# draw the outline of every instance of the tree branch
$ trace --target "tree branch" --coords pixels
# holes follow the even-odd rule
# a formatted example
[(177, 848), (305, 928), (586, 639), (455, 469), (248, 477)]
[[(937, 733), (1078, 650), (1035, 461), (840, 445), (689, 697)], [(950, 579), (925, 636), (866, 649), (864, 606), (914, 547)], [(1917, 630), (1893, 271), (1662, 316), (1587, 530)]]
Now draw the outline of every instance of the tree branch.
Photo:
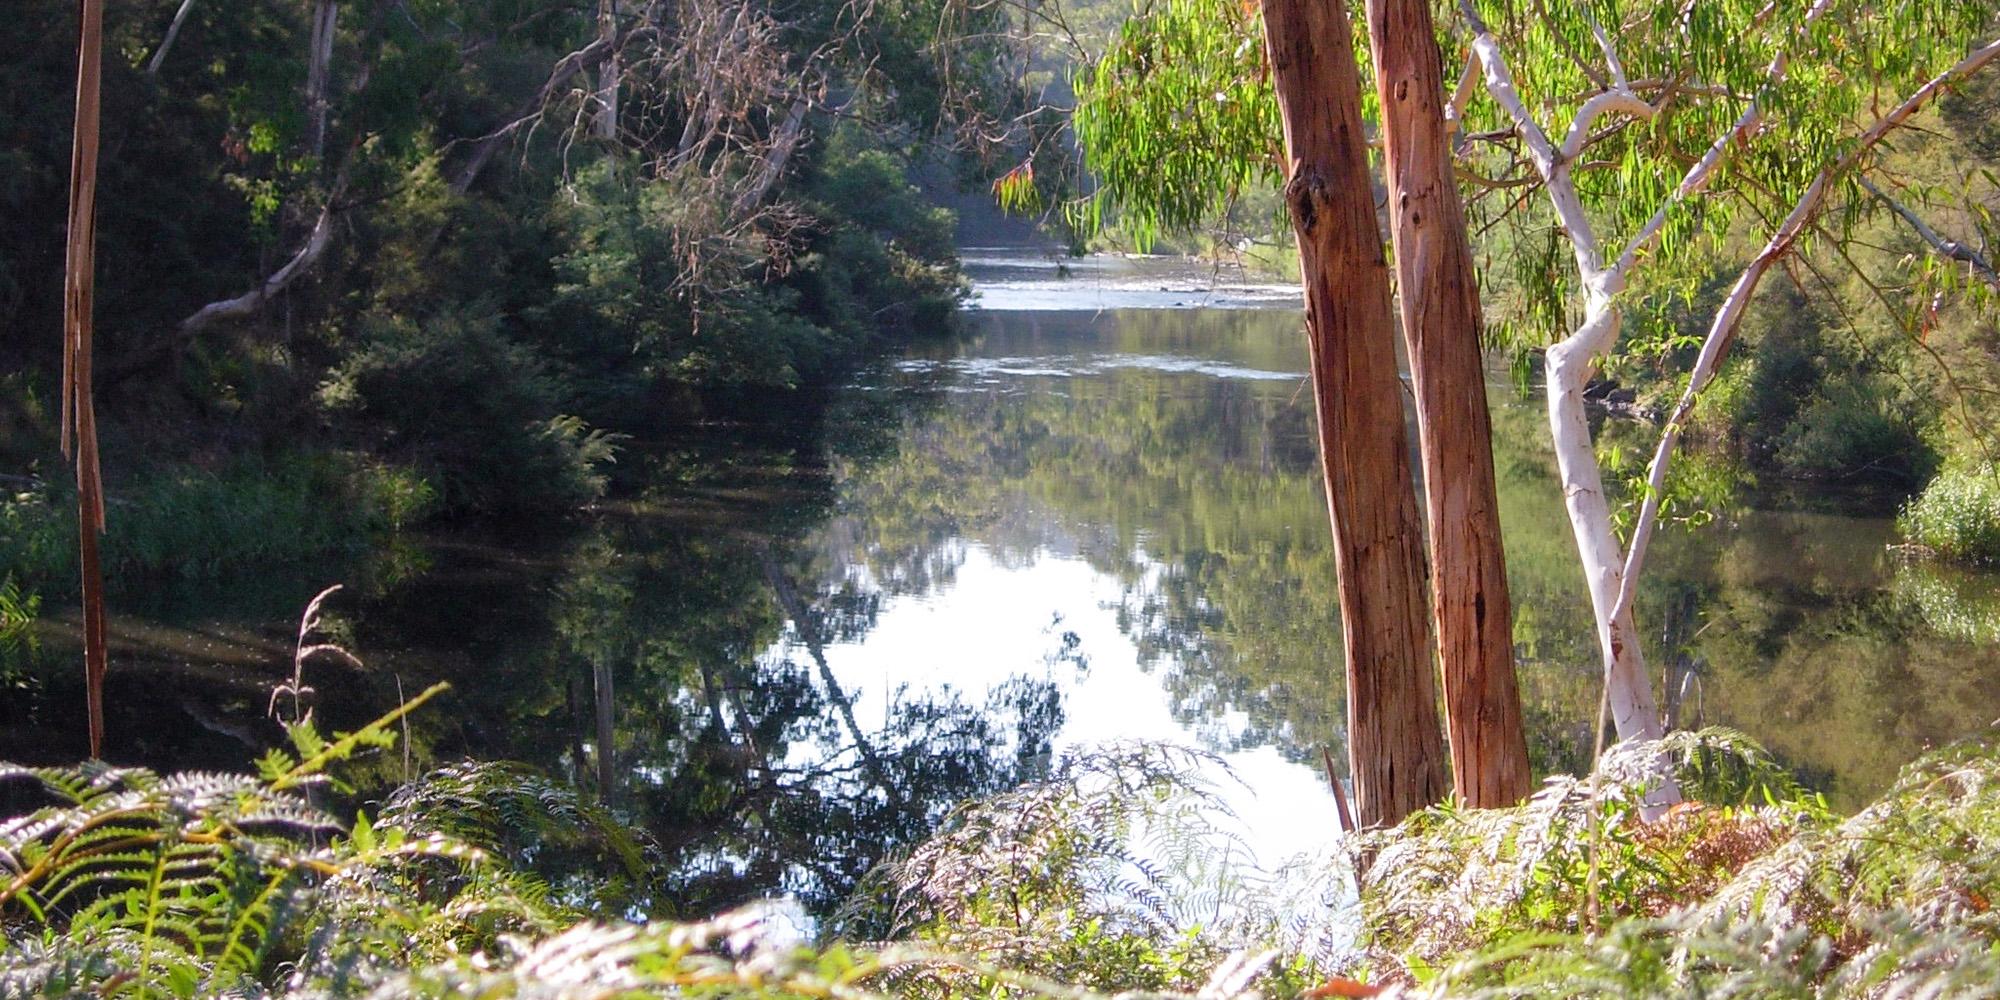
[[(1663, 203), (1622, 252), (1614, 266), (1621, 274), (1628, 274), (1639, 255), (1647, 251), (1659, 237), (1673, 208), (1698, 194), (1706, 188), (1730, 145), (1747, 136), (1762, 123), (1764, 116), (1764, 96), (1784, 81), (1788, 70), (1789, 54), (1781, 51), (1774, 58), (1767, 71), (1764, 92), (1753, 99), (1730, 129), (1717, 138), (1706, 152), (1687, 172), (1671, 197)], [(1799, 28), (1801, 34), (1830, 8), (1832, 0), (1818, 0), (1805, 16)]]
[(635, 32), (629, 32), (613, 37), (600, 36), (587, 45), (566, 55), (556, 63), (546, 81), (513, 119), (494, 131), (478, 139), (471, 155), (449, 185), (454, 194), (463, 194), (472, 186), (501, 146), (524, 126), (536, 120), (562, 87), (579, 74), (590, 71), (612, 56), (620, 45)]
[(287, 263), (252, 289), (236, 297), (209, 303), (182, 321), (178, 327), (183, 339), (224, 320), (244, 318), (253, 315), (315, 265), (331, 243), (335, 223), (342, 207), (341, 202), (347, 188), (354, 154), (350, 152), (306, 241)]
[(1736, 333), (1751, 297), (1772, 265), (1788, 254), (1824, 205), (1837, 179), (1856, 167), (1873, 148), (1954, 83), (2000, 58), (2000, 39), (1978, 49), (1931, 80), (1857, 136), (1847, 153), (1819, 172), (1764, 247), (1739, 276), (1715, 316), (1686, 388), (1667, 422), (1649, 467), (1647, 491), (1627, 555), (1619, 607), (1630, 608), (1636, 589), (1636, 580), (1657, 522), (1667, 472), (1678, 437), (1701, 392), (1711, 382)]
[(145, 71), (148, 77), (156, 76), (195, 4), (196, 0), (184, 0), (175, 15), (158, 48), (149, 61)]
[(2000, 291), (2000, 275), (1983, 255), (1963, 242), (1944, 237), (1938, 233), (1911, 209), (1880, 189), (1864, 175), (1856, 179), (1864, 189), (1898, 216), (1939, 256), (1967, 264), (1970, 270), (1988, 285)]

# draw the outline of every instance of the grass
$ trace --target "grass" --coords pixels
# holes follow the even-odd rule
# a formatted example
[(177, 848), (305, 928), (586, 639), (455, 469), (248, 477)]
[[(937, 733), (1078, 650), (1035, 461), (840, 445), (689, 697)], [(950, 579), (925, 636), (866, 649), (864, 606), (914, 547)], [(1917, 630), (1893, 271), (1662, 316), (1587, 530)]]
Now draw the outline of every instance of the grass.
[[(335, 453), (319, 453), (262, 461), (240, 461), (213, 472), (182, 467), (141, 474), (111, 490), (103, 555), (105, 576), (129, 586), (164, 577), (207, 578), (261, 566), (291, 563), (364, 546), (370, 539), (421, 521), (434, 506), (434, 492), (424, 480), (406, 471)], [(12, 577), (23, 592), (59, 597), (73, 593), (76, 538), (73, 489), (46, 485), (0, 499), (0, 576)]]
[(2000, 563), (2000, 470), (1969, 463), (1948, 465), (1903, 511), (1898, 522), (1900, 530), (1910, 540), (1949, 560), (1978, 564)]

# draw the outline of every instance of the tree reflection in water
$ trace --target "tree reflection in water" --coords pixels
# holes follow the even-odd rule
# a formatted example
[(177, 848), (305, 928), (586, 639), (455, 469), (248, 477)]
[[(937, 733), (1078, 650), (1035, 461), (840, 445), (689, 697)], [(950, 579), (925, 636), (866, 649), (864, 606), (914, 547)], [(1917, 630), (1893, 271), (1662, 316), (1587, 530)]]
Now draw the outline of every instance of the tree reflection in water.
[[(1056, 742), (1120, 735), (1138, 706), (1164, 706), (1182, 737), (1223, 751), (1269, 748), (1316, 773), (1322, 745), (1342, 759), (1339, 619), (1296, 312), (1275, 309), (972, 314), (967, 339), (925, 347), (836, 394), (822, 424), (756, 432), (703, 428), (685, 440), (634, 444), (621, 461), (622, 501), (549, 538), (486, 530), (428, 540), (421, 557), (263, 575), (228, 585), (161, 587), (121, 604), (109, 696), (116, 757), (161, 767), (239, 768), (276, 734), (261, 710), (288, 654), (287, 624), (330, 576), (353, 584), (341, 613), (366, 669), (320, 668), (320, 719), (350, 728), (437, 679), (455, 690), (412, 722), (411, 769), (466, 756), (517, 760), (592, 789), (652, 835), (663, 881), (629, 886), (627, 908), (700, 915), (758, 896), (788, 892), (823, 912), (884, 854), (923, 836), (949, 807), (1035, 776)], [(1886, 518), (1757, 510), (1738, 503), (1706, 527), (1661, 538), (1640, 592), (1639, 614), (1680, 718), (1742, 727), (1848, 807), (1876, 792), (1922, 747), (1984, 728), (2000, 703), (2000, 612), (1992, 577), (1897, 562)], [(1589, 750), (1598, 689), (1585, 595), (1558, 499), (1537, 402), (1494, 391), (1497, 468), (1532, 749), (1542, 769), (1578, 769)], [(66, 707), (79, 701), (62, 611), (52, 608), (43, 644), (0, 705), (0, 757), (32, 763), (76, 758)], [(973, 570), (1041, 598), (1008, 680), (966, 686), (969, 635), (885, 643), (886, 621), (925, 608), (996, 620), (1005, 609), (957, 606), (994, 591), (961, 585)], [(349, 777), (376, 793), (408, 775), (401, 755), (376, 759)], [(593, 853), (546, 850), (536, 864), (553, 879), (605, 862)], [(841, 669), (847, 662), (879, 663), (910, 686), (864, 684)], [(1108, 684), (1132, 689), (1098, 693), (1089, 718), (1065, 712), (1065, 693)], [(1122, 645), (1083, 642), (1084, 619), (1106, 619)]]

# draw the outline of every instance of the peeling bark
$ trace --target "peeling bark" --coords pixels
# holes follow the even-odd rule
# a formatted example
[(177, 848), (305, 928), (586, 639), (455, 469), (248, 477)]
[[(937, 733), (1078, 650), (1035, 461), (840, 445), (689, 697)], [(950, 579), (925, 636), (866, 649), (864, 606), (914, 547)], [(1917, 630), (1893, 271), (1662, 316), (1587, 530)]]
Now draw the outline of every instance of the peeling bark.
[(60, 441), (63, 454), (74, 459), (78, 492), (78, 524), (89, 749), (91, 758), (100, 758), (104, 736), (103, 683), (108, 670), (107, 625), (98, 543), (106, 523), (92, 384), (96, 204), (100, 133), (103, 0), (82, 0), (65, 272), (64, 363), (60, 419)]
[(1432, 595), (1454, 786), (1460, 799), (1474, 808), (1513, 806), (1533, 792), (1515, 673), (1510, 599), (1499, 518), (1484, 370), (1479, 343), (1482, 321), (1467, 229), (1446, 136), (1448, 120), (1442, 64), (1427, 0), (1368, 0), (1367, 15), (1377, 88), (1383, 110), (1383, 135), (1403, 334), (1411, 364), (1426, 488)]
[(1268, 0), (1263, 6), (1265, 37), (1283, 124), (1286, 188), (1301, 257), (1320, 447), (1332, 521), (1344, 637), (1350, 765), (1362, 827), (1389, 825), (1449, 794), (1436, 710), (1421, 531), (1413, 491), (1393, 342), (1394, 320), (1368, 168), (1360, 105), (1360, 80), (1344, 5), (1314, 0)]

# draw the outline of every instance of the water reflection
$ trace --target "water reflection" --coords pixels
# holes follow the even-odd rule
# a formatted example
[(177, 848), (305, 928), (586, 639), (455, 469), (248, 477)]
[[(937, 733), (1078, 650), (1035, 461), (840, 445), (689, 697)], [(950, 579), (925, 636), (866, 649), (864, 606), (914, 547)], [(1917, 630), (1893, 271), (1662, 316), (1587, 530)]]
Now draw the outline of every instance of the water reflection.
[[(1230, 292), (1265, 309), (1146, 309), (1161, 293), (1211, 279), (1164, 265), (1088, 262), (1086, 280), (1053, 278), (1049, 262), (1015, 257), (997, 262), (1019, 308), (973, 311), (962, 339), (925, 345), (856, 379), (818, 424), (635, 445), (621, 464), (620, 499), (580, 526), (540, 537), (472, 529), (374, 564), (310, 567), (202, 588), (162, 587), (121, 599), (110, 698), (114, 756), (167, 767), (239, 767), (278, 734), (262, 714), (269, 688), (285, 671), (296, 610), (331, 578), (348, 581), (356, 598), (338, 609), (365, 669), (319, 668), (320, 718), (352, 727), (439, 678), (456, 685), (447, 703), (414, 719), (412, 756), (377, 759), (354, 779), (377, 789), (458, 754), (521, 760), (597, 792), (653, 833), (665, 880), (632, 888), (632, 906), (688, 915), (781, 891), (823, 910), (883, 853), (923, 835), (951, 804), (1024, 781), (1063, 747), (1117, 738), (1175, 739), (1224, 752), (1245, 783), (1230, 794), (1264, 863), (1321, 843), (1335, 822), (1319, 764), (1322, 746), (1342, 758), (1339, 621), (1297, 312), (1284, 299)], [(1726, 723), (1750, 731), (1847, 806), (1877, 791), (1921, 746), (1971, 733), (2000, 713), (2000, 591), (1992, 577), (1897, 561), (1886, 519), (1741, 508), (1657, 543), (1638, 607), (1670, 710), (1685, 724)], [(1495, 386), (1496, 458), (1533, 755), (1543, 769), (1577, 768), (1589, 749), (1597, 695), (1587, 603), (1551, 469), (1539, 405)], [(81, 753), (68, 613), (54, 611), (26, 680), (0, 697), (0, 757), (39, 763)]]

